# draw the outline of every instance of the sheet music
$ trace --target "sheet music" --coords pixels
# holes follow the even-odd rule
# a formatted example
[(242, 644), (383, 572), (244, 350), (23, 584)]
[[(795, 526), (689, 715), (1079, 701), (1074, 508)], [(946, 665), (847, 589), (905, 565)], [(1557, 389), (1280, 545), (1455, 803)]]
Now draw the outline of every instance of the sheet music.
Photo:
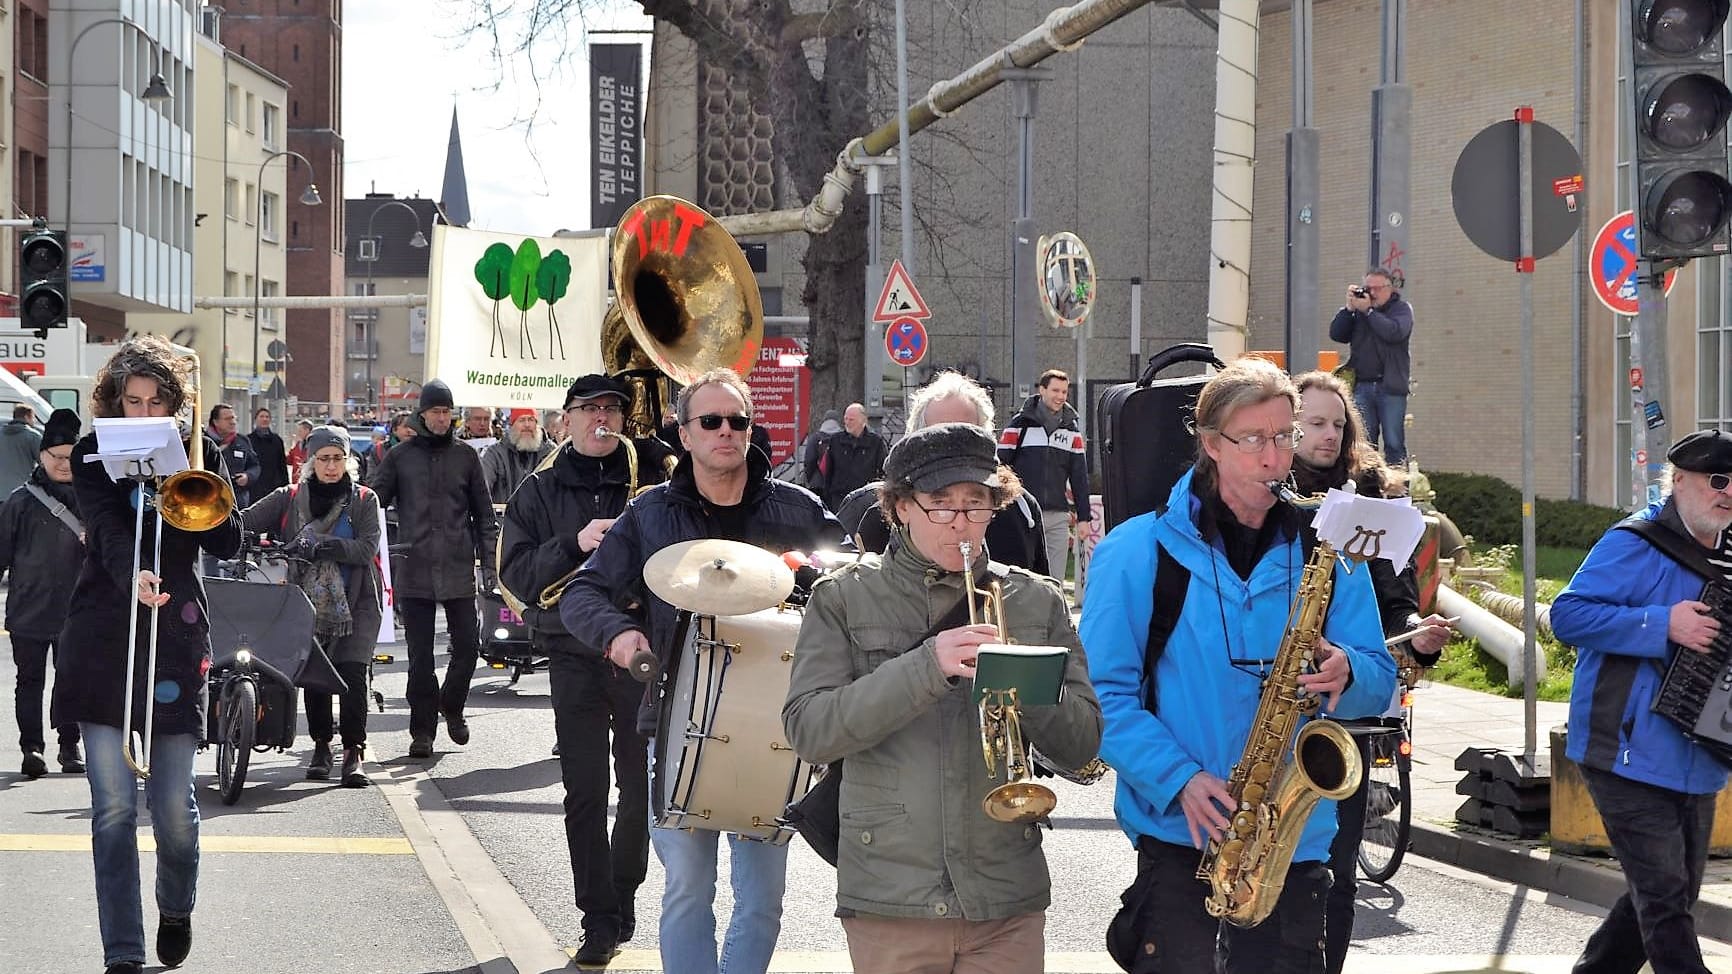
[(97, 451), (86, 457), (86, 462), (101, 462), (111, 479), (117, 482), (134, 476), (165, 477), (189, 468), (188, 458), (175, 420), (171, 417), (125, 418), (96, 418), (93, 423), (97, 441)]
[(1424, 532), (1424, 518), (1407, 497), (1390, 499), (1367, 497), (1333, 488), (1328, 493), (1313, 522), (1318, 537), (1334, 546), (1342, 556), (1365, 562), (1381, 557), (1391, 562), (1398, 571), (1406, 567)]

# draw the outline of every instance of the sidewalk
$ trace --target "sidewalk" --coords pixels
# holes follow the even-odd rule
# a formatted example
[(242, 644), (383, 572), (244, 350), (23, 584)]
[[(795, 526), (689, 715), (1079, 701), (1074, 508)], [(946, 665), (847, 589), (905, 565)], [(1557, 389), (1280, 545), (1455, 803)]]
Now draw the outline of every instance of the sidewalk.
[[(1412, 853), (1537, 890), (1566, 894), (1575, 899), (1609, 908), (1625, 889), (1622, 872), (1612, 858), (1554, 853), (1541, 841), (1516, 839), (1455, 821), (1455, 811), (1465, 799), (1454, 791), (1464, 773), (1453, 768), (1456, 757), (1468, 747), (1495, 747), (1518, 754), (1524, 746), (1524, 702), (1435, 683), (1414, 692), (1412, 786), (1414, 790)], [(1699, 933), (1718, 940), (1732, 940), (1732, 859), (1709, 859), (1697, 912)], [(1550, 729), (1567, 721), (1567, 703), (1538, 703), (1537, 743), (1540, 754), (1548, 752)]]

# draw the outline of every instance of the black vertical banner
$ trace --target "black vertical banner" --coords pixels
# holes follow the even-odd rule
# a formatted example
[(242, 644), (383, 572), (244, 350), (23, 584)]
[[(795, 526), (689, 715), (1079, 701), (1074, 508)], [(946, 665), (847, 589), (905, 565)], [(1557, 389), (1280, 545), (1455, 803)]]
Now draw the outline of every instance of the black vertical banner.
[(592, 44), (589, 49), (591, 69), (590, 84), (592, 95), (590, 138), (592, 165), (592, 228), (614, 227), (627, 209), (642, 196), (641, 67), (642, 46), (637, 44)]

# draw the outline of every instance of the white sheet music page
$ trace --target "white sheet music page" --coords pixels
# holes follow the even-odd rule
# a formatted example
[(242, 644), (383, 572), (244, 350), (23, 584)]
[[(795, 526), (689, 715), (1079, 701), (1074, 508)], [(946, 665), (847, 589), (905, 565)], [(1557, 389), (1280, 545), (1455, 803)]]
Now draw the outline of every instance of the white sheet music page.
[(1364, 563), (1380, 557), (1388, 560), (1399, 570), (1405, 568), (1424, 531), (1423, 517), (1408, 498), (1383, 499), (1362, 496), (1333, 488), (1328, 493), (1312, 524), (1319, 538), (1330, 543), (1340, 555)]
[(93, 422), (98, 450), (86, 458), (87, 462), (100, 461), (111, 478), (117, 482), (134, 476), (165, 477), (189, 468), (188, 458), (175, 421), (172, 417), (124, 418), (96, 418)]

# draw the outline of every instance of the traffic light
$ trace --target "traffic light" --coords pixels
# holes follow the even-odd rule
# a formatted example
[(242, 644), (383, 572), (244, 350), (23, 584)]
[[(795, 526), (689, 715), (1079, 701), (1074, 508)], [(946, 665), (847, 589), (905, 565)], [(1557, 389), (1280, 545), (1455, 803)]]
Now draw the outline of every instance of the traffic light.
[(70, 304), (68, 285), (68, 253), (65, 234), (39, 225), (23, 234), (20, 244), (20, 297), (19, 308), (20, 326), (24, 331), (66, 327)]
[(1732, 94), (1727, 87), (1721, 34), (1732, 0), (1629, 0), (1632, 26), (1632, 89), (1635, 99), (1635, 161), (1638, 247), (1643, 258), (1661, 259), (1719, 255), (1728, 251), (1728, 221), (1732, 216), (1732, 185), (1729, 181), (1725, 126), (1732, 113)]

